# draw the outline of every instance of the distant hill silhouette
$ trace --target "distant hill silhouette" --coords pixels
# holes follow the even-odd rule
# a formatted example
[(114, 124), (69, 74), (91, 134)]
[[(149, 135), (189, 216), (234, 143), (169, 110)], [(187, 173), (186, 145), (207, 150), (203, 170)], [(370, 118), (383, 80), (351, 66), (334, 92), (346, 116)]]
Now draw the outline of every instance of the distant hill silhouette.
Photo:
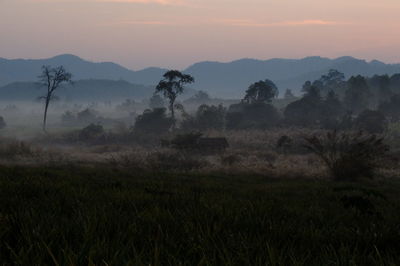
[(138, 71), (133, 71), (111, 62), (106, 62), (96, 63), (84, 60), (76, 56), (67, 54), (47, 59), (32, 60), (30, 59), (19, 59), (9, 60), (0, 58), (0, 85), (5, 85), (12, 82), (21, 81), (36, 81), (38, 76), (41, 72), (41, 67), (44, 65), (57, 66), (62, 65), (73, 74), (73, 80), (92, 79), (96, 79), (125, 80), (136, 84), (153, 85), (157, 83), (166, 70), (159, 68), (148, 68)]
[(342, 57), (335, 59), (331, 59), (319, 57), (308, 57), (303, 59), (272, 59), (263, 61), (251, 59), (243, 59), (227, 63), (211, 62), (204, 62), (195, 64), (184, 71), (196, 77), (196, 82), (193, 87), (196, 89), (205, 88), (212, 93), (221, 96), (226, 95), (243, 96), (244, 90), (252, 83), (259, 80), (268, 78), (274, 82), (283, 93), (287, 87), (298, 93), (305, 81), (318, 79), (321, 75), (325, 74), (331, 69), (336, 69), (345, 74), (346, 78), (359, 74), (367, 76), (371, 76), (377, 74), (389, 74), (400, 73), (400, 64), (391, 65), (376, 61), (369, 62), (351, 57)]
[[(85, 79), (87, 80), (82, 80), (74, 81), (72, 85), (67, 84), (59, 88), (54, 94), (61, 100), (75, 102), (92, 102), (96, 101), (100, 102), (107, 101), (122, 101), (126, 99), (135, 99), (140, 100), (146, 98), (150, 98), (153, 94), (155, 90), (155, 86), (151, 85), (143, 85), (133, 84), (123, 80)], [(0, 101), (34, 101), (38, 99), (38, 97), (44, 94), (45, 89), (35, 82), (14, 82), (1, 87), (0, 88)], [(181, 99), (185, 99), (194, 95), (197, 92), (189, 88), (183, 94)]]
[[(126, 81), (121, 80), (117, 81), (109, 80), (89, 79), (91, 80), (80, 80), (73, 83), (73, 85), (66, 85), (60, 88), (56, 91), (55, 95), (62, 100), (78, 102), (103, 101), (112, 100), (135, 99), (147, 98), (151, 96), (154, 91), (154, 86), (149, 86), (132, 84)], [(45, 89), (40, 87), (36, 82), (14, 82), (0, 88), (0, 101), (35, 101), (40, 96), (44, 94)]]
[[(301, 59), (275, 59), (265, 60), (243, 59), (226, 63), (214, 62), (199, 62), (182, 71), (195, 76), (196, 83), (192, 85), (192, 89), (208, 91), (212, 96), (228, 98), (237, 98), (242, 97), (245, 90), (252, 83), (259, 80), (268, 78), (276, 83), (282, 93), (287, 87), (298, 93), (303, 83), (308, 80), (315, 80), (332, 69), (336, 69), (344, 73), (348, 77), (359, 74), (369, 76), (376, 74), (389, 74), (400, 73), (400, 64), (386, 64), (376, 60), (369, 62), (351, 57), (342, 57), (334, 59), (319, 57), (308, 57)], [(74, 80), (91, 79), (112, 80), (116, 81), (124, 80), (136, 84), (141, 84), (154, 87), (158, 82), (166, 70), (161, 68), (148, 68), (138, 71), (133, 71), (111, 62), (97, 63), (87, 61), (73, 55), (61, 55), (49, 59), (33, 60), (18, 59), (14, 60), (0, 59), (0, 86), (15, 82), (35, 81), (40, 73), (41, 65), (50, 65), (54, 66), (63, 65), (74, 75)], [(114, 95), (121, 91), (112, 86)], [(122, 88), (127, 84), (121, 83)]]

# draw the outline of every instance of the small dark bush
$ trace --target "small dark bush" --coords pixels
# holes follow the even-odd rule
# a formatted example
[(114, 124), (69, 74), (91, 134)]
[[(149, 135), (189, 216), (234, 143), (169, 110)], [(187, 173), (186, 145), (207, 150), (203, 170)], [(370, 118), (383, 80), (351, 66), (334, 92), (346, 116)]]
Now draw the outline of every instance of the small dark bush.
[(138, 116), (135, 123), (134, 130), (141, 132), (147, 133), (151, 133), (160, 134), (167, 133), (172, 127), (174, 123), (174, 120), (166, 115), (166, 108), (157, 108), (155, 109), (148, 109), (143, 112), (143, 114)]
[(361, 177), (367, 177), (372, 178), (375, 170), (378, 166), (380, 161), (388, 151), (388, 146), (383, 143), (383, 138), (380, 138), (375, 135), (362, 134), (362, 132), (354, 133), (339, 133), (336, 131), (329, 132), (324, 136), (314, 136), (305, 139), (307, 143), (306, 146), (309, 150), (318, 156), (325, 163), (332, 175), (337, 180), (354, 180)]
[(176, 135), (170, 142), (170, 146), (177, 149), (193, 149), (197, 148), (197, 143), (198, 139), (202, 136), (202, 133), (196, 132), (190, 132), (192, 133), (180, 134)]
[(79, 133), (79, 138), (82, 140), (90, 140), (98, 138), (104, 135), (104, 129), (102, 125), (91, 124), (86, 127), (82, 129)]

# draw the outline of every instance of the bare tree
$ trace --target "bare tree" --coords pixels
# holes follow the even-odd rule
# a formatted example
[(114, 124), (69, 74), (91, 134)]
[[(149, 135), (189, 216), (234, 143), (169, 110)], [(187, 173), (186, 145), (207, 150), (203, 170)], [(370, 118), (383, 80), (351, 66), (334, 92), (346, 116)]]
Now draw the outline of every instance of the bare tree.
[(56, 90), (64, 83), (71, 82), (72, 74), (66, 71), (64, 67), (60, 66), (55, 68), (48, 66), (42, 66), (42, 74), (38, 77), (39, 81), (42, 86), (47, 88), (46, 95), (39, 98), (45, 100), (45, 105), (43, 121), (43, 131), (46, 132), (47, 113), (50, 102), (52, 100), (55, 98), (53, 94), (55, 90)]

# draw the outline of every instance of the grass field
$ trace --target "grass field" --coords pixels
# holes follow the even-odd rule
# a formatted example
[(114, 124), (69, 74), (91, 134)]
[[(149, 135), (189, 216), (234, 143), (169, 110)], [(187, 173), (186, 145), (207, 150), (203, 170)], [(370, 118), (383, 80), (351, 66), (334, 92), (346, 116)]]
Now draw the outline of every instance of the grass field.
[(0, 260), (2, 265), (332, 265), (400, 265), (400, 202), (398, 197), (400, 190), (400, 181), (391, 178), (360, 181), (356, 183), (330, 181), (323, 179), (277, 179), (266, 176), (250, 175), (147, 173), (108, 167), (59, 166), (55, 167), (1, 166), (0, 172)]

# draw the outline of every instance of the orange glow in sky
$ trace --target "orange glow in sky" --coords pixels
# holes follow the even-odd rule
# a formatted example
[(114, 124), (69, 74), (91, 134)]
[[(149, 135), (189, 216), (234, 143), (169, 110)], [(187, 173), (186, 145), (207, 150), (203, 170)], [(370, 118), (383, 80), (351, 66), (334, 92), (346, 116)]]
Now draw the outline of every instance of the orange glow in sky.
[(11, 58), (43, 58), (65, 53), (71, 53), (95, 61), (112, 61), (134, 69), (138, 69), (150, 66), (158, 66), (170, 68), (184, 68), (195, 62), (204, 60), (227, 61), (242, 58), (266, 59), (279, 57), (288, 58), (298, 58), (317, 55), (331, 57), (349, 55), (369, 60), (376, 59), (388, 62), (400, 62), (400, 33), (400, 0), (338, 0), (334, 1), (322, 0), (0, 0), (0, 57)]

